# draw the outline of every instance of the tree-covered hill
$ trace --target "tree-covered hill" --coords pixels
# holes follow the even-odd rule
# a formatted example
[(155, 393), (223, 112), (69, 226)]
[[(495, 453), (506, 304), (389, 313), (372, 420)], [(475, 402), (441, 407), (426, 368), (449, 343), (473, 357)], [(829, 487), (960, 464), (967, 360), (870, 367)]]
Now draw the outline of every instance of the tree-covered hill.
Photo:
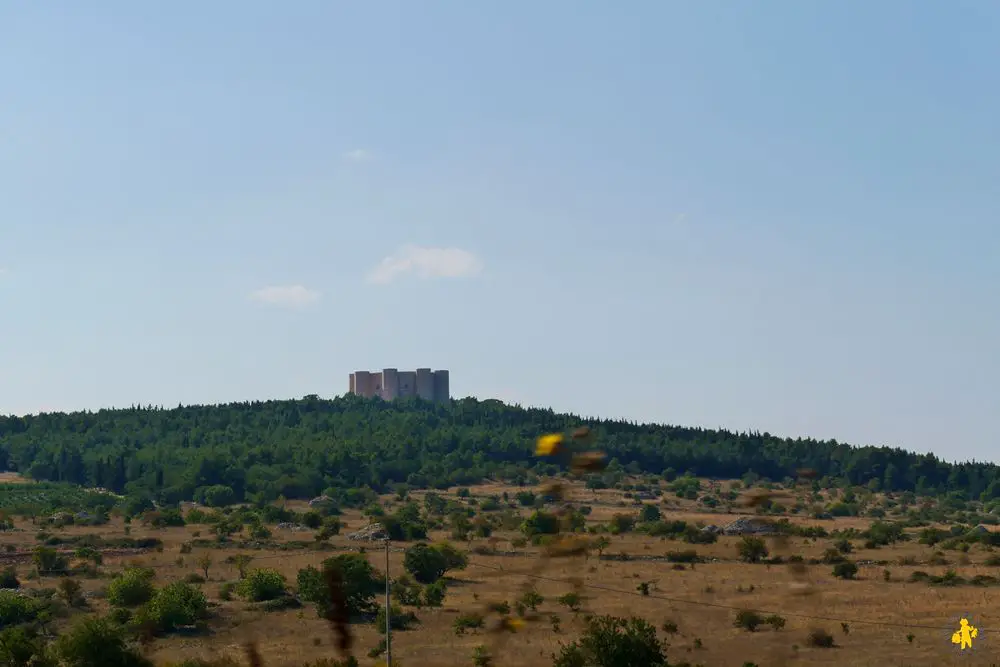
[[(693, 428), (586, 419), (542, 409), (523, 409), (492, 400), (465, 399), (435, 405), (414, 399), (388, 403), (349, 395), (327, 401), (311, 395), (302, 399), (163, 409), (152, 407), (0, 418), (0, 470), (16, 470), (39, 480), (64, 481), (129, 493), (150, 493), (167, 502), (200, 497), (208, 487), (229, 487), (235, 499), (306, 498), (332, 488), (370, 487), (381, 492), (396, 482), (424, 488), (474, 483), (488, 477), (524, 482), (529, 472), (555, 472), (553, 465), (533, 458), (533, 441), (538, 435), (587, 424), (593, 429), (600, 447), (628, 472), (657, 474), (690, 472), (700, 476), (731, 478), (750, 472), (779, 481), (800, 468), (812, 468), (822, 476), (874, 487), (932, 493), (956, 491), (970, 497), (1000, 497), (1000, 476), (994, 464), (973, 463), (953, 465), (898, 449), (848, 446), (838, 443)], [(604, 474), (621, 474), (622, 468), (615, 464)]]

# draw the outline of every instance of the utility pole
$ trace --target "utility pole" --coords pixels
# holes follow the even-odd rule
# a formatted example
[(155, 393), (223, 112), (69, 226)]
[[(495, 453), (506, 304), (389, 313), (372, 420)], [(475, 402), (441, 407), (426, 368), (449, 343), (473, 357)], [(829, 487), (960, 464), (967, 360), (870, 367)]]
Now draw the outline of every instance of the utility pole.
[(391, 667), (392, 663), (391, 652), (391, 581), (389, 572), (390, 564), (390, 537), (384, 526), (379, 523), (373, 523), (354, 534), (351, 538), (364, 539), (373, 542), (383, 541), (385, 552), (385, 603), (386, 663), (387, 667)]
[(391, 667), (392, 663), (391, 644), (391, 587), (389, 574), (390, 542), (388, 534), (386, 534), (384, 539), (385, 547), (385, 576), (386, 580), (385, 589), (385, 605), (386, 627), (386, 663), (387, 667)]

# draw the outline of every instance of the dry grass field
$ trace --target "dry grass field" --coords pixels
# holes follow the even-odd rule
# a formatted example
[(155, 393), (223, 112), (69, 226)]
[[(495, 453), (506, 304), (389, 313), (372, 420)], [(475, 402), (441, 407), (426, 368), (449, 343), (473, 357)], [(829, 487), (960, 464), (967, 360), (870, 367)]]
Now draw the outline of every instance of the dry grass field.
[[(944, 551), (948, 564), (934, 564), (938, 549), (912, 540), (869, 550), (857, 538), (848, 557), (860, 566), (856, 580), (836, 579), (829, 564), (806, 565), (811, 594), (798, 594), (787, 564), (747, 564), (738, 559), (739, 536), (722, 536), (713, 544), (693, 544), (631, 532), (612, 536), (602, 555), (554, 560), (532, 581), (545, 600), (540, 606), (541, 618), (506, 638), (495, 659), (496, 666), (548, 667), (560, 645), (578, 636), (587, 613), (643, 617), (657, 628), (671, 664), (737, 667), (750, 663), (763, 667), (783, 665), (988, 665), (1000, 663), (1000, 586), (937, 586), (908, 580), (916, 570), (942, 576), (950, 568), (963, 577), (999, 574), (1000, 568), (985, 565), (992, 549), (976, 543), (966, 552)], [(328, 625), (311, 606), (269, 612), (250, 610), (242, 600), (220, 600), (220, 586), (238, 580), (238, 570), (225, 559), (240, 552), (254, 557), (249, 566), (276, 568), (294, 585), (298, 570), (344, 550), (358, 550), (363, 545), (345, 536), (369, 523), (357, 510), (343, 514), (344, 528), (327, 549), (236, 549), (222, 545), (182, 552), (182, 544), (211, 536), (205, 525), (155, 529), (133, 521), (130, 537), (155, 537), (163, 541), (163, 549), (127, 554), (108, 552), (101, 567), (104, 576), (78, 579), (90, 596), (88, 612), (109, 610), (100, 593), (111, 575), (132, 562), (155, 568), (157, 584), (183, 579), (200, 571), (198, 560), (205, 553), (213, 560), (202, 588), (212, 605), (211, 629), (206, 635), (159, 638), (147, 650), (156, 662), (232, 655), (244, 662), (242, 645), (255, 640), (268, 667), (291, 667), (336, 655)], [(482, 629), (457, 634), (452, 625), (461, 613), (481, 609), (489, 602), (515, 602), (526, 581), (525, 571), (540, 562), (537, 546), (513, 547), (517, 533), (498, 531), (491, 542), (481, 539), (457, 546), (469, 550), (469, 567), (453, 572), (443, 607), (414, 609), (420, 623), (414, 629), (392, 633), (393, 663), (411, 667), (450, 667), (471, 665), (474, 648), (495, 641)], [(31, 554), (40, 525), (18, 518), (15, 531), (1, 533), (0, 565), (15, 564), (24, 587), (55, 587), (55, 578), (29, 578)], [(572, 501), (592, 507), (589, 524), (605, 523), (616, 513), (635, 513), (637, 508), (618, 491), (578, 492)], [(659, 504), (664, 518), (725, 526), (741, 514), (701, 512), (694, 503), (669, 497)], [(767, 540), (771, 554), (820, 560), (834, 542), (831, 538), (790, 537), (785, 545)], [(965, 612), (982, 631), (975, 651), (962, 654), (951, 643), (949, 630)], [(779, 631), (765, 625), (753, 633), (734, 626), (735, 613), (744, 608), (782, 616), (787, 622)], [(125, 537), (127, 528), (120, 517), (101, 527), (44, 528), (51, 535), (68, 536), (96, 533), (106, 538)], [(382, 637), (372, 625), (355, 625), (360, 664), (375, 665), (380, 660), (364, 656)], [(872, 518), (815, 519), (792, 517), (792, 524), (865, 530)], [(573, 613), (556, 600), (571, 589), (570, 576), (583, 579), (584, 609)], [(272, 541), (313, 541), (313, 531), (273, 528)], [(705, 560), (693, 566), (666, 562), (667, 553), (693, 549)], [(819, 627), (834, 636), (833, 648), (810, 647), (809, 633)], [(389, 554), (391, 576), (403, 574), (403, 542)], [(471, 489), (473, 499), (523, 490), (482, 486)], [(385, 566), (385, 552), (375, 544), (365, 547), (371, 563), (381, 571)], [(430, 539), (446, 540), (449, 534), (435, 530)], [(400, 502), (387, 496), (382, 502), (390, 508)], [(304, 503), (288, 503), (301, 511)]]

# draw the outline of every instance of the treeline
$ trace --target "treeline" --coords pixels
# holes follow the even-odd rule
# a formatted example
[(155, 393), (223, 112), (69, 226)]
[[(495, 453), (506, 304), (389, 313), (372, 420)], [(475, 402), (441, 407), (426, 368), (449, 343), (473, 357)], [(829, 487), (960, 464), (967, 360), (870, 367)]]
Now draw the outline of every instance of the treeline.
[(1000, 498), (1000, 476), (997, 465), (981, 463), (948, 464), (931, 455), (919, 455), (896, 448), (854, 447), (832, 441), (778, 438), (765, 433), (748, 433), (591, 419), (540, 409), (525, 409), (490, 400), (462, 399), (439, 405), (412, 399), (390, 403), (348, 395), (328, 401), (311, 395), (301, 399), (165, 409), (150, 407), (0, 418), (0, 470), (18, 471), (33, 478), (102, 488), (131, 495), (151, 495), (166, 503), (223, 495), (229, 500), (263, 500), (313, 497), (330, 490), (369, 488), (379, 492), (404, 484), (416, 489), (472, 484), (488, 478), (528, 484), (534, 475), (558, 472), (559, 468), (532, 455), (536, 436), (586, 425), (593, 430), (600, 447), (615, 461), (592, 485), (613, 484), (627, 473), (671, 476), (687, 472), (700, 476), (734, 479), (748, 474), (778, 481), (811, 467), (830, 484), (846, 483), (887, 490), (909, 490), (924, 494), (958, 493), (967, 498)]

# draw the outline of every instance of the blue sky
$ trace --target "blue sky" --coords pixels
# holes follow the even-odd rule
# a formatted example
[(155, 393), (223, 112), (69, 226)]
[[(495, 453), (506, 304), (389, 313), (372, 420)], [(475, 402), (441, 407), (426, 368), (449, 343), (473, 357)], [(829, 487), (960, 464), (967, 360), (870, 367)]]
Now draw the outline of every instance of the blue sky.
[(62, 2), (0, 4), (0, 413), (343, 394), (353, 369), (450, 368), (453, 394), (498, 398), (587, 414), (894, 445), (954, 458), (990, 458), (998, 437), (1000, 198), (1000, 6), (983, 2), (605, 2), (558, 0), (532, 2), (249, 0), (202, 3)]

